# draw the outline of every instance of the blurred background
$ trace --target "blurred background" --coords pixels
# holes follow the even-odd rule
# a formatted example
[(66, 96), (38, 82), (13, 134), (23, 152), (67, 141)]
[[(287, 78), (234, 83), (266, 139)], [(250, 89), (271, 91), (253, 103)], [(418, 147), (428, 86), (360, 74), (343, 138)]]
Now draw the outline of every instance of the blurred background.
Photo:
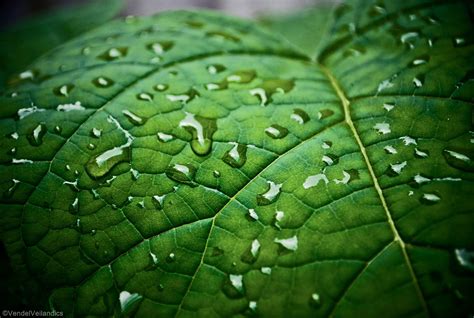
[[(230, 14), (245, 17), (253, 17), (275, 13), (283, 13), (296, 10), (305, 6), (314, 5), (315, 3), (330, 2), (330, 0), (127, 0), (125, 10), (121, 13), (124, 15), (149, 15), (159, 11), (183, 8), (207, 8), (221, 10)], [(0, 27), (5, 27), (28, 17), (55, 9), (70, 6), (83, 4), (90, 1), (78, 0), (16, 0), (14, 1), (1, 1), (0, 8)]]

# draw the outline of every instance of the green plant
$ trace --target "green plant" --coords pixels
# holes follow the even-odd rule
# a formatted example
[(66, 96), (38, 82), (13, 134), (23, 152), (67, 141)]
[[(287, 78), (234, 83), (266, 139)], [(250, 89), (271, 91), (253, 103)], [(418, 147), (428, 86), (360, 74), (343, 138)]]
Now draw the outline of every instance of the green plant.
[[(311, 28), (311, 19), (318, 19), (319, 10), (265, 22), (270, 30), (248, 22), (208, 12), (168, 12), (149, 18), (132, 18), (111, 22), (48, 53), (15, 78), (1, 99), (1, 237), (28, 305), (63, 311), (66, 315), (87, 316), (133, 315), (146, 317), (259, 315), (265, 317), (296, 317), (465, 316), (473, 311), (473, 173), (473, 60), (472, 5), (462, 2), (411, 1), (391, 2), (348, 1)], [(308, 46), (312, 36), (319, 41)]]

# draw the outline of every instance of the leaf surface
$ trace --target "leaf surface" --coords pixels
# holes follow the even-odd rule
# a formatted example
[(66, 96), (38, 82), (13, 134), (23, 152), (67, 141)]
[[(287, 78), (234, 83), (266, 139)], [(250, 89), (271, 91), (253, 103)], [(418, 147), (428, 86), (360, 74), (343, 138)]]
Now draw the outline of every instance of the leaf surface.
[[(249, 22), (205, 12), (171, 12), (148, 18), (114, 22), (78, 38), (34, 63), (30, 77), (19, 81), (0, 101), (2, 119), (1, 189), (3, 193), (1, 232), (17, 277), (29, 286), (40, 286), (51, 308), (79, 316), (115, 315), (202, 317), (242, 315), (285, 316), (431, 316), (464, 315), (472, 310), (473, 190), (472, 82), (473, 48), (470, 40), (472, 23), (465, 3), (424, 2), (403, 3), (402, 11), (387, 4), (383, 9), (358, 4), (352, 9), (336, 16), (332, 38), (314, 61), (298, 52), (279, 38)], [(406, 32), (418, 33), (409, 43), (399, 38)]]

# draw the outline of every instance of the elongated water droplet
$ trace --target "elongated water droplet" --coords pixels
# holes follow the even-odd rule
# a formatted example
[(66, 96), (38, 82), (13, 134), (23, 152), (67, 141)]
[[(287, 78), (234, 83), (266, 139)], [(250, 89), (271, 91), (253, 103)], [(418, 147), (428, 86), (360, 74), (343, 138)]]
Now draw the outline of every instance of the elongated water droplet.
[(170, 141), (174, 139), (174, 136), (170, 134), (167, 134), (162, 132), (158, 132), (157, 135), (158, 140), (165, 143)]
[(423, 55), (421, 56), (417, 57), (407, 66), (411, 67), (414, 67), (428, 63), (430, 58), (429, 55)]
[(327, 166), (330, 166), (338, 163), (339, 161), (339, 157), (333, 154), (325, 154), (327, 155), (323, 155), (322, 160)]
[(474, 271), (474, 252), (466, 249), (455, 249), (455, 251), (454, 251), (456, 259), (461, 266), (472, 271)]
[(260, 205), (268, 205), (276, 201), (280, 195), (282, 184), (277, 184), (271, 181), (267, 181), (269, 187), (268, 190), (261, 194), (257, 194), (257, 204)]
[(277, 229), (281, 230), (280, 222), (283, 220), (285, 213), (282, 211), (276, 211), (274, 217), (273, 224)]
[(82, 106), (80, 101), (76, 101), (78, 102), (67, 104), (62, 104), (57, 106), (57, 111), (67, 112), (72, 111), (82, 111), (86, 109), (86, 108)]
[(90, 133), (91, 136), (95, 138), (100, 138), (102, 134), (102, 129), (94, 128), (93, 127)]
[(12, 184), (4, 193), (4, 197), (6, 198), (10, 198), (12, 197), (20, 182), (20, 181), (16, 179), (12, 179)]
[(293, 110), (293, 114), (289, 117), (301, 125), (309, 121), (309, 116), (304, 110), (297, 108)]
[(250, 94), (258, 97), (260, 101), (260, 106), (265, 106), (273, 101), (272, 96), (276, 93), (286, 93), (292, 90), (294, 86), (294, 80), (273, 79), (265, 80), (260, 86), (250, 90)]
[(146, 92), (137, 94), (137, 99), (145, 101), (147, 101), (151, 102), (153, 99), (153, 95), (148, 93), (144, 93)]
[(222, 158), (223, 161), (232, 167), (237, 168), (238, 168), (242, 167), (245, 163), (247, 159), (246, 154), (247, 150), (247, 146), (242, 144), (239, 144), (235, 142), (230, 142), (228, 143), (234, 146), (231, 149), (226, 152)]
[(324, 109), (318, 112), (318, 119), (321, 120), (322, 120), (333, 115), (334, 113), (335, 112), (329, 109)]
[(88, 162), (86, 166), (86, 170), (92, 179), (99, 178), (105, 175), (114, 167), (120, 163), (125, 162), (129, 162), (131, 155), (131, 150), (129, 146), (115, 147), (100, 154), (93, 158)]
[(172, 102), (181, 102), (183, 105), (191, 101), (195, 98), (200, 96), (200, 93), (196, 90), (192, 88), (189, 90), (181, 94), (168, 94), (167, 93), (166, 98)]
[(474, 164), (472, 159), (468, 156), (464, 154), (460, 151), (457, 151), (446, 149), (443, 151), (443, 155), (445, 159), (445, 160), (451, 167), (465, 171), (470, 172), (474, 171)]
[(215, 31), (210, 31), (205, 34), (207, 35), (205, 36), (218, 38), (226, 40), (233, 42), (239, 42), (240, 40), (240, 38), (234, 35), (223, 31), (217, 30)]
[(32, 146), (40, 146), (43, 142), (43, 138), (47, 131), (47, 128), (45, 124), (41, 123), (42, 124), (37, 125), (29, 135), (27, 135), (27, 138), (29, 142)]
[(441, 199), (441, 198), (438, 194), (434, 193), (424, 193), (420, 199), (420, 202), (427, 205), (432, 205), (438, 203)]
[(127, 291), (122, 291), (119, 296), (120, 306), (121, 310), (123, 314), (130, 313), (132, 312), (135, 307), (136, 309), (136, 307), (143, 297), (140, 294), (136, 293), (130, 293)]
[(109, 78), (101, 76), (96, 78), (91, 82), (97, 87), (100, 88), (106, 88), (112, 86), (115, 82)]
[(237, 83), (244, 84), (249, 83), (255, 78), (257, 74), (254, 70), (241, 70), (233, 73), (226, 78), (227, 83)]
[(249, 209), (248, 211), (248, 215), (251, 220), (255, 221), (259, 220), (259, 216), (258, 215), (254, 209)]
[(130, 123), (137, 126), (143, 125), (146, 121), (148, 119), (143, 118), (128, 110), (123, 110), (122, 113), (126, 116)]
[(389, 123), (376, 123), (373, 127), (378, 133), (383, 135), (391, 132), (390, 125)]
[(402, 161), (404, 162), (394, 164), (390, 164), (389, 168), (387, 169), (386, 174), (391, 177), (395, 177), (398, 176), (407, 165), (407, 163), (406, 161)]
[(272, 269), (269, 267), (263, 267), (260, 269), (263, 274), (267, 275), (271, 275)]
[(71, 204), (69, 209), (71, 213), (76, 214), (79, 210), (79, 198), (78, 200), (77, 196)]
[(26, 108), (22, 108), (17, 111), (17, 115), (20, 120), (30, 115), (35, 113), (40, 112), (46, 111), (46, 109), (40, 108), (32, 104), (31, 107)]
[(224, 65), (220, 64), (211, 64), (213, 65), (208, 65), (207, 68), (208, 72), (213, 75), (224, 71), (227, 68)]
[(244, 252), (241, 256), (241, 261), (245, 263), (250, 264), (254, 263), (257, 259), (260, 249), (261, 245), (258, 239), (256, 239), (252, 241), (251, 245), (248, 249), (248, 250)]
[(166, 84), (158, 84), (154, 86), (154, 90), (159, 91), (157, 92), (161, 92), (167, 90), (169, 86)]
[(287, 136), (289, 131), (288, 130), (288, 129), (277, 124), (274, 124), (269, 127), (265, 129), (265, 133), (272, 138), (277, 139), (281, 139)]
[(192, 135), (191, 146), (192, 150), (198, 155), (203, 156), (209, 154), (212, 148), (212, 136), (217, 129), (216, 120), (195, 115), (187, 112), (185, 117), (179, 124), (179, 126), (185, 128)]
[(170, 166), (165, 170), (166, 175), (171, 179), (177, 182), (190, 185), (191, 186), (195, 186), (194, 182), (194, 178), (196, 171), (195, 167), (189, 164), (174, 164)]
[(422, 87), (424, 83), (425, 77), (424, 75), (420, 74), (413, 78), (413, 83), (416, 88), (420, 88)]
[(328, 184), (330, 182), (324, 173), (319, 173), (321, 174), (311, 175), (313, 176), (308, 176), (303, 184), (304, 189), (308, 189), (314, 187), (318, 185), (320, 181), (322, 181), (326, 184)]
[(75, 192), (79, 192), (81, 190), (78, 187), (78, 181), (77, 179), (74, 181), (65, 181), (64, 180), (63, 185), (67, 185), (71, 190)]
[(397, 151), (393, 146), (389, 145), (387, 146), (385, 146), (384, 149), (387, 154), (396, 154), (397, 152)]

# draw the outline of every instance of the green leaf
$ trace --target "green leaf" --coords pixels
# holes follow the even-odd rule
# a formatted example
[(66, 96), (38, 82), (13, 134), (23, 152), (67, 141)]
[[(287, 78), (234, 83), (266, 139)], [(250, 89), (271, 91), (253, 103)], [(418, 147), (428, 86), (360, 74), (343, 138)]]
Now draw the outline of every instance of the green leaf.
[(75, 316), (110, 316), (115, 315), (201, 317), (252, 315), (267, 317), (296, 317), (465, 316), (473, 311), (473, 181), (473, 58), (471, 10), (462, 2), (409, 1), (402, 4), (358, 4), (340, 14), (325, 36), (317, 61), (300, 54), (279, 38), (252, 23), (207, 12), (169, 12), (154, 17), (112, 22), (65, 45), (39, 60), (0, 100), (1, 114), (1, 235), (15, 272), (31, 305), (48, 307)]
[(105, 1), (95, 2), (85, 5), (62, 9), (44, 14), (16, 24), (3, 31), (0, 35), (0, 46), (5, 49), (0, 51), (0, 88), (3, 87), (8, 77), (28, 66), (35, 59), (40, 55), (105, 22), (116, 16), (123, 6), (123, 0), (107, 0)]

